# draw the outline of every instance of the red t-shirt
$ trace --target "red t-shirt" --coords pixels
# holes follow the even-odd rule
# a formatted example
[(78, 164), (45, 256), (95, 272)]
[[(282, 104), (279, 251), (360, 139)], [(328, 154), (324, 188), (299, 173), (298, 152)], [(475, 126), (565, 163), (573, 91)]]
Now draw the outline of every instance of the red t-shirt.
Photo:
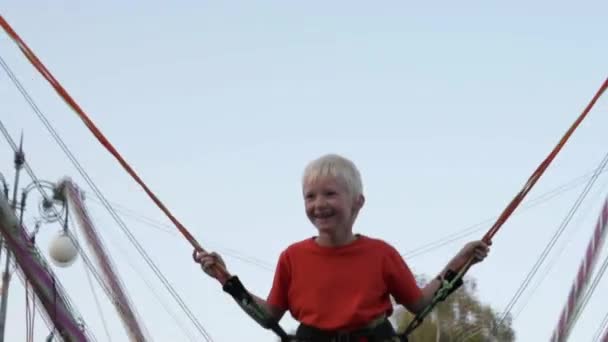
[(422, 295), (411, 271), (396, 249), (384, 241), (360, 235), (353, 243), (339, 247), (327, 247), (319, 246), (312, 237), (293, 244), (280, 254), (272, 288), (267, 300), (270, 305), (290, 311), (291, 315), (299, 322), (321, 329), (355, 329), (364, 326), (385, 312), (387, 316), (392, 313), (391, 294), (398, 303), (403, 305), (417, 301)]

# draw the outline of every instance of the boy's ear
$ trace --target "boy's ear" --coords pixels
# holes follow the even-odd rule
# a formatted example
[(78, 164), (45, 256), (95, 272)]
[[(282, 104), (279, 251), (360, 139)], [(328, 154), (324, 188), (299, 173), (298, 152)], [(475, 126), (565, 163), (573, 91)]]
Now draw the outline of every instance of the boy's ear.
[(355, 208), (358, 210), (360, 210), (363, 206), (365, 202), (365, 198), (362, 194), (358, 196), (355, 201)]

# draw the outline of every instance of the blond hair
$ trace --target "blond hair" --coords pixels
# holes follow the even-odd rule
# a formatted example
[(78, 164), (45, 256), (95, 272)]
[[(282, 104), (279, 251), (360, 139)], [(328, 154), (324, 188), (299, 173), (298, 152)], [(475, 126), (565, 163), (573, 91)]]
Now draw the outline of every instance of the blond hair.
[(363, 187), (360, 173), (355, 164), (350, 160), (342, 156), (335, 154), (326, 154), (310, 162), (305, 168), (302, 179), (302, 184), (316, 180), (316, 179), (329, 176), (334, 178), (343, 183), (352, 197), (363, 195)]

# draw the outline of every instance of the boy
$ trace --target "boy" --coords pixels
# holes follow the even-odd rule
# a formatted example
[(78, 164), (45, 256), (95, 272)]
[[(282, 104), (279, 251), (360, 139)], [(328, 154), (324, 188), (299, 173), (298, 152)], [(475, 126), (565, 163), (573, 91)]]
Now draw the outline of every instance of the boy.
[[(459, 271), (472, 256), (475, 263), (484, 259), (490, 249), (483, 241), (470, 242), (450, 261), (438, 277), (420, 290), (411, 271), (396, 249), (384, 241), (359, 234), (354, 234), (352, 229), (358, 214), (365, 202), (361, 177), (355, 165), (349, 160), (339, 155), (329, 154), (312, 161), (305, 169), (302, 184), (306, 215), (318, 232), (317, 236), (292, 244), (280, 254), (271, 290), (266, 300), (253, 295), (254, 299), (278, 322), (287, 310), (300, 324), (296, 334), (297, 341), (337, 341), (339, 336), (350, 341), (392, 341), (396, 333), (386, 318), (392, 313), (391, 296), (412, 313), (418, 313), (430, 303), (447, 271)], [(208, 275), (215, 277), (214, 266), (226, 267), (218, 253), (204, 253), (197, 256), (197, 260)]]

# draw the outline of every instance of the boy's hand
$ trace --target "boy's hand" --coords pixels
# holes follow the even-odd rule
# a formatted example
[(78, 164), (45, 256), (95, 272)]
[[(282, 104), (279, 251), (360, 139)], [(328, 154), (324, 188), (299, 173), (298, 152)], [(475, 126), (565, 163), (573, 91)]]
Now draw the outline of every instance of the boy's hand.
[(201, 265), (201, 267), (206, 274), (216, 279), (219, 275), (216, 271), (216, 265), (223, 269), (227, 269), (226, 268), (225, 264), (220, 255), (215, 252), (210, 253), (204, 252), (199, 252), (194, 256), (195, 261)]
[(449, 268), (456, 272), (460, 270), (466, 264), (469, 259), (473, 258), (473, 264), (483, 261), (487, 256), (489, 252), (489, 247), (491, 243), (487, 243), (481, 240), (468, 242), (461, 250), (452, 260), (449, 265)]

